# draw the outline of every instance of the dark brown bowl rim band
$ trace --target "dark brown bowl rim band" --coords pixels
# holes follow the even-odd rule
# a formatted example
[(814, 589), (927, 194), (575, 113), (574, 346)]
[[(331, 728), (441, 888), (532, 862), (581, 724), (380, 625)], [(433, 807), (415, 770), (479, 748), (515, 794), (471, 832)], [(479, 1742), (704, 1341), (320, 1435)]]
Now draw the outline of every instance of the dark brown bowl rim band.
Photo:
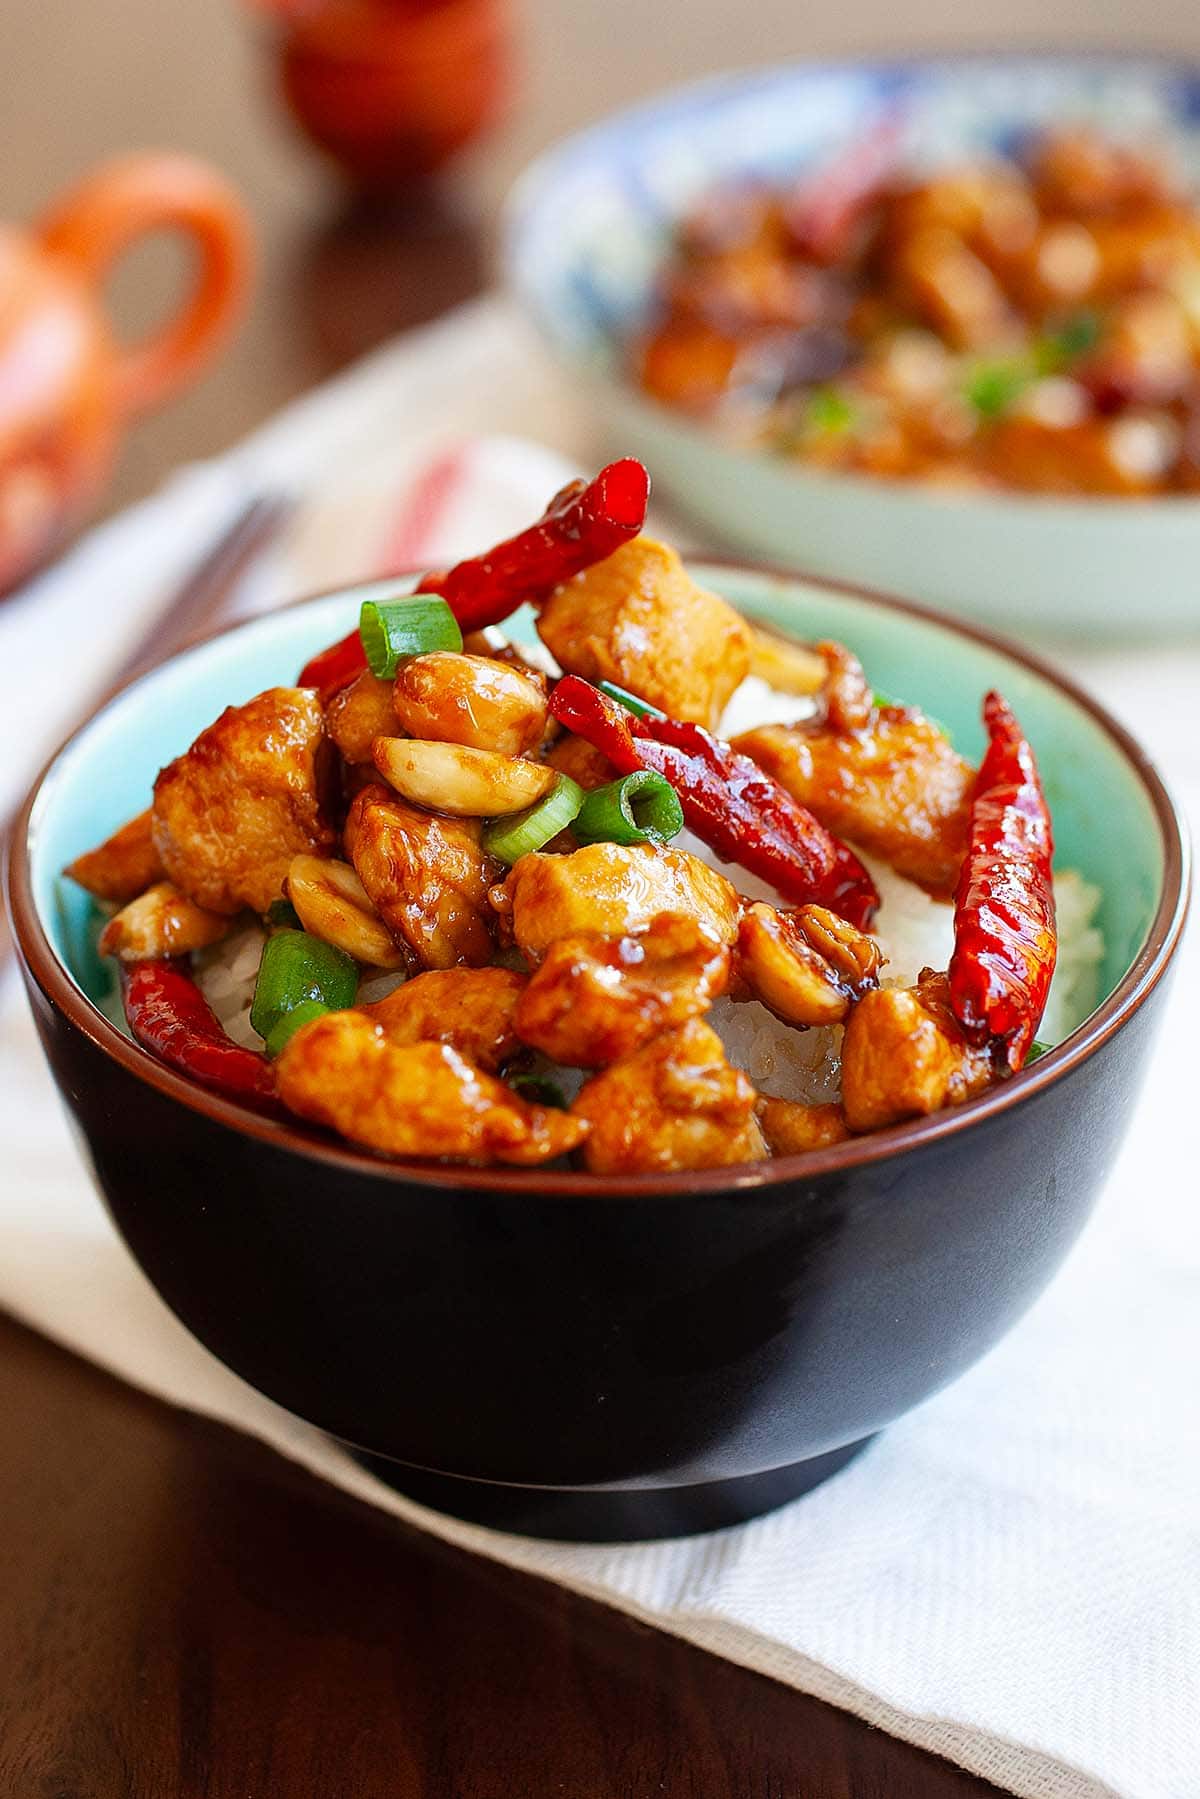
[[(710, 567), (806, 585), (859, 599), (969, 639), (1022, 665), (1091, 715), (1127, 758), (1151, 800), (1163, 844), (1164, 866), (1161, 898), (1143, 946), (1113, 992), (1070, 1036), (1026, 1070), (961, 1105), (819, 1150), (747, 1164), (670, 1174), (613, 1177), (382, 1158), (263, 1117), (177, 1074), (119, 1031), (75, 985), (44, 933), (33, 899), (28, 851), (30, 819), (43, 787), (66, 747), (118, 699), (158, 671), (152, 669), (109, 697), (52, 754), (34, 781), (10, 836), (6, 885), (15, 939), (36, 983), (54, 1006), (102, 1051), (157, 1091), (232, 1130), (335, 1167), (389, 1182), (494, 1195), (589, 1199), (682, 1198), (814, 1181), (941, 1142), (1028, 1100), (1074, 1072), (1134, 1014), (1160, 981), (1181, 936), (1190, 896), (1190, 858), (1179, 812), (1156, 767), (1128, 731), (1092, 696), (1038, 657), (998, 634), (924, 606), (862, 586), (758, 561), (697, 553), (687, 558)], [(177, 655), (262, 622), (259, 615), (202, 635)], [(288, 607), (306, 605), (374, 583), (363, 582), (302, 597)]]

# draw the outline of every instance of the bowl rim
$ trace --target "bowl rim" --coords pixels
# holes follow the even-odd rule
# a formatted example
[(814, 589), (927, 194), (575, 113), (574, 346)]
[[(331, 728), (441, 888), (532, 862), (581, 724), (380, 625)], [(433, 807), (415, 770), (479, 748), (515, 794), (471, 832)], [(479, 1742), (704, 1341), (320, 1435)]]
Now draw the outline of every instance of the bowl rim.
[[(859, 57), (789, 57), (775, 63), (743, 65), (667, 85), (610, 110), (543, 147), (519, 170), (502, 203), (498, 234), (498, 261), (503, 283), (564, 373), (617, 390), (628, 400), (647, 411), (661, 429), (671, 429), (691, 443), (724, 454), (748, 469), (766, 468), (813, 491), (843, 490), (862, 496), (886, 494), (939, 508), (976, 509), (1004, 515), (1023, 511), (1073, 522), (1128, 518), (1131, 499), (1098, 494), (1065, 495), (1012, 488), (956, 490), (910, 478), (817, 467), (724, 438), (719, 431), (647, 394), (631, 379), (616, 354), (611, 366), (598, 367), (565, 345), (549, 321), (554, 311), (535, 302), (514, 249), (519, 225), (550, 189), (560, 164), (631, 125), (649, 121), (674, 104), (707, 94), (732, 97), (756, 83), (793, 76), (837, 76), (984, 65), (1052, 64), (1109, 67), (1117, 72), (1132, 66), (1190, 75), (1200, 84), (1200, 53), (1146, 49), (1127, 44), (938, 47), (930, 50), (884, 50)], [(1171, 492), (1135, 497), (1138, 517), (1190, 519), (1200, 511), (1200, 493)], [(619, 353), (620, 343), (605, 334), (611, 349)]]
[[(1017, 662), (1090, 715), (1131, 766), (1151, 804), (1163, 846), (1163, 874), (1160, 898), (1143, 944), (1111, 994), (1066, 1038), (1027, 1068), (962, 1104), (817, 1150), (745, 1164), (671, 1173), (599, 1177), (588, 1173), (386, 1159), (290, 1121), (277, 1121), (214, 1093), (165, 1065), (118, 1029), (79, 988), (48, 939), (33, 897), (29, 848), (34, 812), (63, 755), (107, 710), (167, 667), (211, 642), (263, 624), (274, 615), (261, 613), (199, 634), (162, 662), (105, 696), (47, 758), (21, 806), (8, 839), (5, 886), (15, 945), (27, 974), (55, 1010), (105, 1055), (150, 1087), (215, 1123), (333, 1168), (416, 1187), (450, 1189), (475, 1196), (621, 1201), (655, 1198), (665, 1200), (778, 1187), (881, 1164), (907, 1152), (941, 1143), (1032, 1099), (1076, 1071), (1136, 1013), (1161, 981), (1179, 944), (1191, 897), (1191, 853), (1182, 813), (1149, 755), (1097, 699), (1043, 659), (1005, 636), (923, 605), (852, 582), (835, 580), (769, 562), (717, 555), (688, 554), (684, 560), (703, 567), (802, 584), (854, 598), (967, 639)], [(366, 580), (302, 596), (277, 609), (282, 614), (378, 583)]]

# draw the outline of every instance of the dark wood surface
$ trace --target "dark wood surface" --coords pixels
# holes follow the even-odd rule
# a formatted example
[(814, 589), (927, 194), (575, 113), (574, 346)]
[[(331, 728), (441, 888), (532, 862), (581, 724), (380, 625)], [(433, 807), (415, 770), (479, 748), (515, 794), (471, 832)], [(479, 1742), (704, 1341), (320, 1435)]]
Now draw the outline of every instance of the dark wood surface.
[(555, 1799), (958, 1799), (995, 1790), (832, 1709), (545, 1584), (443, 1546), (332, 1491), (255, 1444), (151, 1401), (10, 1323), (0, 1319), (0, 1792), (8, 1799)]
[[(151, 1401), (0, 1319), (0, 1794), (9, 1799), (644, 1799), (944, 1799), (996, 1790), (826, 1707), (544, 1584), (450, 1550), (328, 1490), (258, 1446)], [(271, 107), (258, 45), (232, 1), (31, 0), (6, 8), (0, 88), (0, 191), (6, 216), (27, 216), (98, 156), (143, 144), (173, 144), (213, 156), (243, 187), (258, 220), (263, 255), (258, 294), (245, 330), (216, 373), (129, 441), (109, 505), (141, 495), (179, 461), (219, 450), (291, 397), (392, 333), (430, 318), (486, 286), (494, 206), (521, 162), (559, 132), (673, 78), (770, 56), (895, 46), (900, 28), (884, 0), (857, 0), (819, 16), (786, 0), (761, 0), (732, 27), (726, 0), (615, 8), (590, 0), (527, 0), (522, 22), (524, 80), (509, 128), (442, 190), (384, 216), (347, 207), (323, 169), (295, 144)], [(131, 330), (160, 304), (175, 272), (169, 256), (144, 252), (114, 285), (120, 315)], [(909, 42), (987, 42), (998, 29), (982, 10), (928, 0)], [(1054, 16), (1058, 37), (1120, 38), (1121, 11), (1072, 0)], [(1167, 0), (1138, 24), (1144, 44), (1198, 46), (1187, 0)], [(1009, 0), (1002, 12), (1008, 41), (1046, 39), (1040, 0)]]

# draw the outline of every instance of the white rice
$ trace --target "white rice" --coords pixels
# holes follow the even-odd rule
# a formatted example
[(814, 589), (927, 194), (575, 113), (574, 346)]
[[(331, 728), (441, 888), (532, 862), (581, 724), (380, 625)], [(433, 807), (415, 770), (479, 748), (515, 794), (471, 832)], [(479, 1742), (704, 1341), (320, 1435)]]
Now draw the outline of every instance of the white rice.
[[(836, 1100), (840, 1092), (841, 1027), (797, 1031), (780, 1023), (761, 1004), (720, 999), (714, 1006), (709, 1019), (722, 1038), (731, 1061), (746, 1072), (756, 1088), (773, 1096), (819, 1102)], [(1058, 964), (1038, 1039), (1057, 1044), (1086, 1018), (1097, 1004), (1103, 939), (1094, 922), (1101, 891), (1070, 870), (1055, 875), (1059, 939)], [(950, 902), (931, 899), (923, 890), (872, 858), (865, 858), (882, 900), (873, 931), (886, 957), (884, 985), (912, 985), (923, 967), (946, 968), (953, 943), (953, 912)], [(255, 922), (195, 957), (196, 977), (210, 1005), (234, 1041), (259, 1048), (260, 1040), (249, 1024), (249, 1011), (265, 933)], [(737, 690), (721, 724), (728, 737), (759, 722), (792, 722), (812, 712), (811, 701), (775, 691), (753, 676)], [(779, 900), (770, 887), (743, 870), (722, 865), (701, 841), (685, 832), (674, 843), (724, 871), (747, 897)], [(392, 972), (367, 971), (358, 994), (362, 1002), (380, 999), (405, 978)], [(560, 1070), (553, 1074), (570, 1097), (583, 1079), (576, 1070)]]

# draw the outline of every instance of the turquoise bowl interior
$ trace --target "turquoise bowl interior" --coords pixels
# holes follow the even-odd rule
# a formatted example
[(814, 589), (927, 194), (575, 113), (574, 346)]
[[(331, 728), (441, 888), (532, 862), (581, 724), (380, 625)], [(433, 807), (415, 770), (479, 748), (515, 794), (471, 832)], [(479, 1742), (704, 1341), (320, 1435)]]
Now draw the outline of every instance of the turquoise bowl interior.
[[(1162, 899), (1168, 846), (1150, 782), (1135, 748), (1084, 699), (1018, 653), (920, 611), (803, 579), (714, 562), (691, 564), (699, 580), (725, 594), (739, 608), (807, 640), (834, 636), (858, 652), (875, 686), (927, 709), (947, 726), (961, 750), (974, 759), (981, 753), (980, 701), (986, 689), (997, 685), (1012, 703), (1037, 751), (1053, 813), (1059, 866), (1073, 868), (1103, 891), (1099, 921), (1106, 943), (1100, 1002), (1109, 996), (1139, 957)], [(60, 874), (64, 865), (146, 806), (155, 774), (229, 704), (239, 704), (270, 685), (291, 683), (310, 654), (347, 632), (357, 615), (358, 598), (342, 595), (309, 601), (242, 626), (185, 652), (118, 695), (60, 752), (41, 788), (29, 819), (29, 869), (34, 903), (49, 941), (74, 982), (94, 1002), (105, 998), (111, 979), (90, 948), (93, 907), (89, 897)]]
[(505, 213), (504, 264), (507, 281), (570, 378), (580, 385), (615, 450), (642, 456), (659, 485), (706, 533), (754, 555), (931, 603), (1004, 630), (1120, 637), (1200, 631), (1195, 569), (1200, 558), (1200, 500), (1172, 494), (1136, 503), (938, 488), (816, 469), (737, 444), (644, 396), (625, 375), (624, 342), (652, 308), (656, 277), (677, 221), (714, 182), (787, 180), (824, 166), (884, 124), (894, 133), (902, 166), (918, 170), (1014, 148), (1045, 127), (1079, 120), (1118, 137), (1167, 142), (1192, 184), (1200, 189), (1200, 65), (1171, 57), (1016, 52), (839, 64), (795, 64), (729, 74), (659, 95), (581, 132), (541, 156), (518, 183)]

